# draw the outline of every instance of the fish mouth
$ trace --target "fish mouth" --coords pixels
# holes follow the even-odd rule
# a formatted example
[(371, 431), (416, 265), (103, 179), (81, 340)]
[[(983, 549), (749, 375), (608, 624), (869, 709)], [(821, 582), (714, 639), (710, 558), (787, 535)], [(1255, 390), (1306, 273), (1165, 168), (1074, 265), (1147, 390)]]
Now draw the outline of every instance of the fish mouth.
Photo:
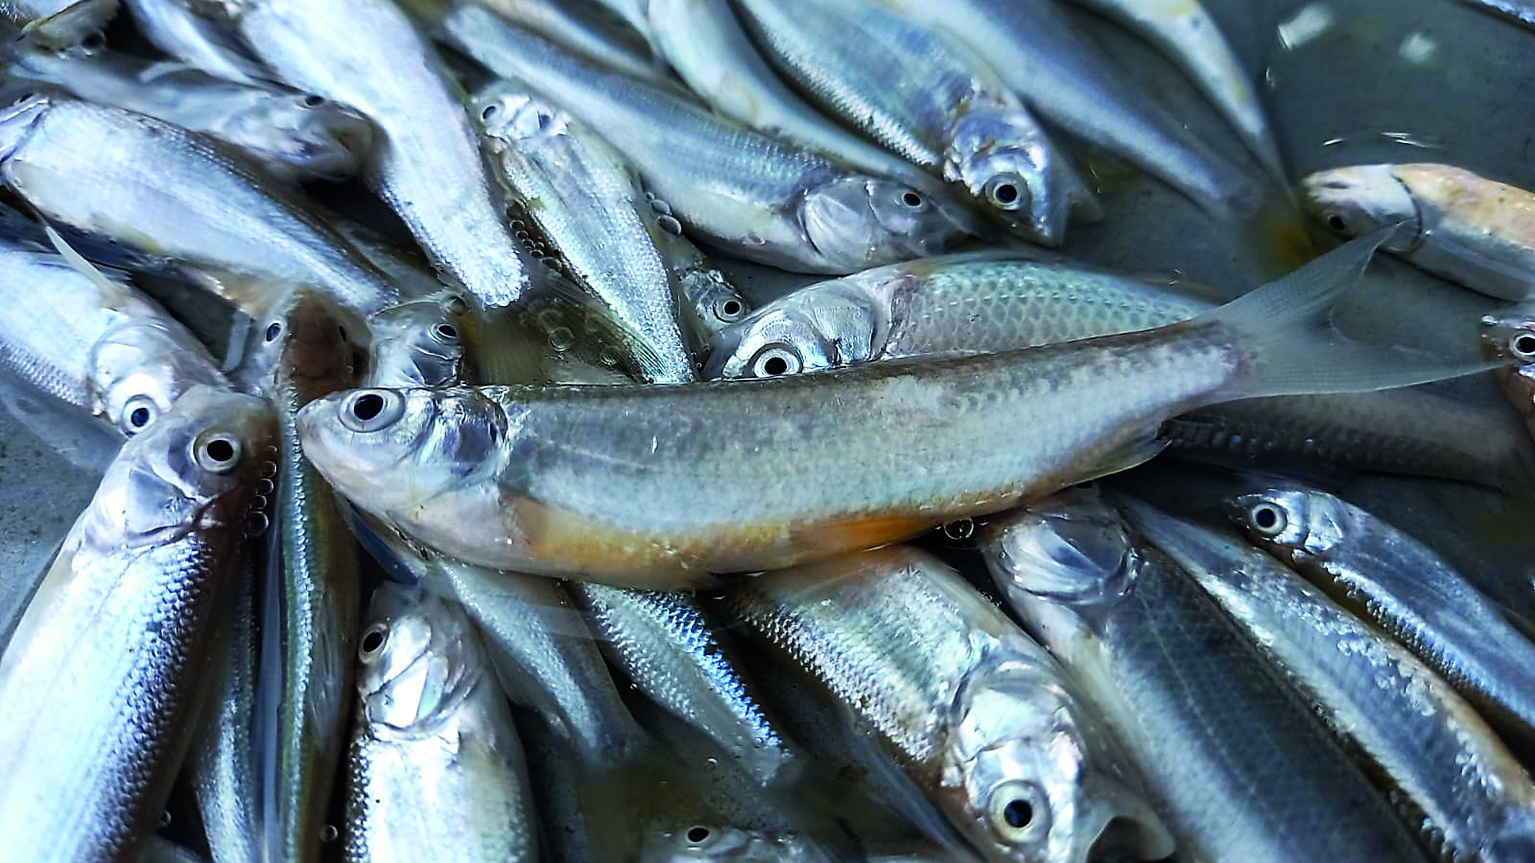
[(1158, 861), (1171, 856), (1176, 848), (1175, 840), (1155, 811), (1140, 796), (1118, 786), (1088, 798), (1092, 800), (1082, 818), (1080, 835), (1085, 839), (1075, 847), (1070, 863), (1099, 863), (1103, 861)]

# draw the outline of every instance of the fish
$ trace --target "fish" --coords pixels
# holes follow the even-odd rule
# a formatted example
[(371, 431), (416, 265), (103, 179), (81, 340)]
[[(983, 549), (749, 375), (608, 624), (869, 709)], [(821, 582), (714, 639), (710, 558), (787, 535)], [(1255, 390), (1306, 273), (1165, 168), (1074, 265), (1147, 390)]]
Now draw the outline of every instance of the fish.
[(325, 291), (360, 317), (400, 301), (399, 289), (334, 231), (306, 209), (299, 193), (273, 185), (225, 145), (143, 114), (42, 93), (33, 93), (0, 113), (0, 179), (49, 220), (130, 245), (196, 273), (206, 273), (235, 305), (256, 318), (269, 313), (293, 285), (311, 285)]
[(1303, 178), (1303, 204), (1307, 211), (1334, 233), (1347, 237), (1368, 233), (1388, 224), (1406, 223), (1382, 248), (1427, 271), (1482, 294), (1507, 301), (1523, 300), (1535, 291), (1535, 193), (1487, 178), (1455, 166), (1438, 163), (1352, 165), (1315, 172)]
[(1491, 728), (1446, 682), (1390, 637), (1350, 614), (1277, 560), (1231, 534), (1167, 515), (1139, 501), (1126, 501), (1126, 513), (1152, 542), (1179, 563), (1285, 674), (1368, 769), (1384, 775), (1406, 825), (1416, 828), (1425, 847), (1442, 859), (1523, 860), (1535, 851), (1535, 784)]
[(1071, 484), (1141, 464), (1164, 448), (1155, 431), (1164, 420), (1204, 405), (1267, 395), (1376, 390), (1486, 370), (1489, 363), (1430, 358), (1326, 335), (1326, 309), (1366, 263), (1382, 233), (1332, 252), (1281, 279), (1190, 321), (1136, 333), (993, 354), (880, 363), (763, 380), (642, 387), (519, 386), (425, 390), (364, 389), (329, 396), (306, 407), (297, 421), (306, 454), (335, 488), (356, 505), (432, 548), (482, 566), (655, 589), (674, 589), (711, 582), (710, 574), (768, 570), (907, 538), (953, 519), (1000, 511)]
[(367, 615), (367, 624), (357, 642), (357, 718), (348, 752), (346, 825), (343, 858), (350, 861), (420, 860), (423, 853), (442, 854), (455, 861), (531, 861), (537, 859), (537, 838), (526, 762), (511, 714), (484, 649), (468, 617), (449, 600), (386, 582), (375, 591)]
[(811, 863), (831, 860), (824, 850), (799, 835), (721, 825), (696, 824), (674, 829), (655, 829), (647, 832), (635, 858), (640, 863), (686, 863), (690, 861), (728, 861), (732, 863)]
[(186, 6), (233, 35), (288, 85), (352, 107), (372, 119), (379, 136), (368, 174), (370, 184), (402, 219), (435, 266), (487, 308), (512, 305), (540, 276), (529, 253), (515, 241), (501, 216), (498, 196), (482, 160), (461, 90), (437, 54), (401, 9), (389, 0), (336, 0), (318, 5), (306, 0), (261, 0), (229, 6), (180, 0)]
[(1257, 76), (1248, 72), (1208, 10), (1197, 0), (1076, 0), (1077, 4), (1118, 22), (1150, 43), (1186, 72), (1191, 80), (1226, 119), (1246, 146), (1275, 180), (1281, 184), (1288, 184), (1282, 161), (1254, 84)]
[(783, 786), (794, 780), (802, 765), (797, 748), (784, 734), (752, 683), (742, 674), (729, 642), (711, 623), (693, 596), (679, 592), (630, 590), (573, 581), (570, 588), (582, 604), (606, 654), (638, 688), (664, 708), (702, 732), (730, 756), (739, 768), (762, 786)]
[(670, 207), (663, 201), (652, 199), (651, 204), (658, 214), (655, 220), (656, 230), (652, 238), (677, 283), (677, 291), (684, 300), (679, 322), (690, 347), (697, 356), (702, 355), (718, 332), (751, 314), (752, 305), (718, 266), (682, 235), (681, 225), (670, 213)]
[(719, 113), (764, 134), (831, 157), (862, 172), (923, 185), (912, 165), (837, 124), (795, 93), (771, 68), (758, 46), (744, 28), (729, 0), (646, 0), (645, 9), (653, 46), (697, 96)]
[(786, 667), (808, 676), (844, 710), (849, 722), (870, 738), (916, 782), (985, 860), (1087, 861), (1092, 853), (1118, 851), (1130, 859), (1163, 859), (1175, 849), (1164, 827), (1144, 801), (1117, 748), (1084, 709), (1059, 664), (944, 563), (917, 549), (895, 546), (768, 574), (739, 585), (724, 601), (748, 633), (774, 650)]
[(293, 425), (302, 406), (325, 394), (355, 384), (354, 345), (349, 341), (342, 310), (312, 290), (293, 292), (281, 312), (255, 328), (249, 386), (277, 403), (283, 466), (276, 478), (275, 532), (270, 543), (270, 573), (261, 598), (263, 618), (259, 679), (256, 697), (264, 856), (272, 860), (317, 861), (323, 820), (344, 749), (361, 597), (358, 548), (331, 489), (304, 454)]
[(670, 273), (653, 240), (655, 215), (637, 179), (621, 156), (570, 114), (514, 82), (496, 81), (477, 91), (470, 104), (479, 120), (484, 148), (500, 169), (500, 175), (575, 279), (595, 293), (620, 323), (640, 338), (660, 361), (654, 380), (672, 382), (696, 379), (696, 366), (684, 343), (678, 320), (678, 303)]
[(1134, 757), (1176, 841), (1180, 859), (1282, 861), (1334, 859), (1389, 861), (1427, 861), (1387, 803), (1277, 671), (1188, 573), (1131, 529), (1095, 488), (1074, 489), (993, 521), (982, 530), (982, 554), (1005, 603), (1056, 657)]
[(374, 133), (371, 123), (360, 113), (322, 97), (263, 82), (244, 84), (228, 81), (193, 68), (164, 69), (160, 64), (104, 49), (61, 54), (39, 51), (24, 52), (10, 68), (15, 77), (38, 80), (66, 90), (84, 100), (118, 107), (218, 138), (252, 157), (273, 177), (286, 181), (339, 180), (358, 174), (371, 151)]
[(1389, 632), (1445, 678), (1506, 735), (1526, 746), (1535, 741), (1535, 645), (1477, 590), (1426, 546), (1363, 510), (1323, 491), (1293, 485), (1277, 485), (1232, 499), (1227, 510), (1237, 526), (1255, 542), (1289, 564), (1339, 602)]
[(0, 364), (43, 392), (86, 411), (128, 437), (140, 433), (168, 411), (181, 395), (198, 384), (226, 390), (230, 385), (203, 344), (155, 302), (138, 292), (119, 271), (82, 271), (63, 256), (0, 241)]
[(477, 4), (519, 26), (534, 32), (591, 62), (604, 65), (629, 76), (671, 86), (674, 81), (664, 60), (654, 56), (643, 35), (605, 9), (593, 3), (570, 2), (566, 0), (473, 0)]
[(950, 33), (984, 60), (1033, 111), (1063, 131), (1119, 156), (1217, 215), (1240, 214), (1253, 208), (1256, 195), (1253, 181), (1190, 134), (1136, 86), (1052, 1), (1030, 0), (876, 0), (881, 5), (922, 26)]
[(1535, 30), (1535, 6), (1526, 0), (1462, 0), (1463, 4), (1486, 11)]
[(444, 25), (449, 42), (500, 76), (520, 79), (602, 134), (632, 164), (649, 190), (668, 205), (687, 233), (746, 259), (794, 271), (842, 274), (884, 263), (937, 253), (965, 236), (952, 203), (902, 183), (853, 171), (821, 156), (789, 146), (721, 118), (674, 93), (585, 64), (532, 34), (522, 31), (471, 5), (449, 14)]
[(160, 51), (184, 64), (213, 76), (237, 83), (248, 84), (273, 80), (273, 74), (258, 61), (244, 52), (228, 34), (190, 12), (187, 6), (179, 0), (123, 0), (140, 33)]
[(199, 385), (188, 390), (164, 416), (125, 444), (63, 544), (0, 659), (0, 700), (9, 718), (0, 731), (0, 759), (7, 780), (0, 789), (0, 855), (8, 859), (131, 860), (154, 830), (191, 737), (187, 734), (215, 668), (209, 657), (219, 615), (233, 587), (232, 565), (276, 432), (272, 408), (260, 399)]
[(369, 359), (364, 383), (368, 386), (413, 387), (442, 387), (463, 383), (474, 378), (464, 336), (464, 318), (471, 313), (470, 305), (461, 297), (450, 292), (443, 292), (437, 296), (405, 303), (374, 313), (366, 322), (369, 339)]
[(0, 5), (0, 17), (10, 24), (21, 28), (21, 35), (40, 47), (50, 50), (59, 50), (73, 47), (100, 33), (112, 19), (118, 9), (118, 0), (4, 0)]
[(1065, 155), (990, 67), (940, 30), (922, 27), (874, 4), (837, 0), (791, 3), (776, 0), (748, 0), (740, 5), (775, 64), (830, 112), (904, 158), (935, 173), (973, 199), (979, 209), (1022, 238), (1048, 246), (1059, 246), (1072, 216), (1089, 221), (1102, 216), (1100, 207)]

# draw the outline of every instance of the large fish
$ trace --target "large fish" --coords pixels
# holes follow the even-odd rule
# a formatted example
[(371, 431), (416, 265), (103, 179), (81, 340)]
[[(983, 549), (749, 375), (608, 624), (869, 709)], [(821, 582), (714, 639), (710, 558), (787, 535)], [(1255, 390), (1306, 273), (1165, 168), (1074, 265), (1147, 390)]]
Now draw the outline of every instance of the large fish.
[(183, 394), (171, 411), (126, 444), (108, 470), (89, 508), (79, 517), (0, 659), (0, 702), (8, 719), (0, 729), (0, 760), (6, 780), (0, 787), (0, 856), (12, 860), (130, 860), (153, 831), (171, 791), (203, 693), (213, 681), (215, 628), (233, 587), (238, 546), (276, 437), (274, 413), (264, 400), (198, 386)]
[(1068, 485), (1140, 464), (1163, 448), (1156, 429), (1166, 419), (1204, 405), (1263, 395), (1374, 390), (1464, 374), (1489, 366), (1413, 356), (1325, 334), (1326, 309), (1382, 239), (1377, 236), (1343, 248), (1280, 280), (1193, 320), (1143, 332), (989, 355), (870, 364), (813, 375), (655, 387), (506, 387), (436, 391), (360, 390), (328, 397), (303, 410), (299, 423), (307, 455), (352, 503), (446, 553), (486, 566), (661, 588), (697, 584), (711, 573), (762, 570), (895, 541), (955, 518), (998, 511)]

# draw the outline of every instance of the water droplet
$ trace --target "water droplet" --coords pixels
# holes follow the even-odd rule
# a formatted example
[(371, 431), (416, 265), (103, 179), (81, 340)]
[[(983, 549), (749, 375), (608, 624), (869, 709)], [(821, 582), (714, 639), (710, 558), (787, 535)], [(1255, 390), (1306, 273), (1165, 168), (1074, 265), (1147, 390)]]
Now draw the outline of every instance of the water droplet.
[(339, 837), (339, 830), (333, 825), (326, 824), (322, 829), (320, 833), (320, 838), (322, 842), (328, 844), (333, 842)]
[(158, 828), (163, 829), (170, 826), (172, 822), (172, 817), (169, 811), (162, 811), (158, 819)]
[(575, 343), (574, 333), (568, 328), (561, 326), (549, 330), (548, 336), (550, 345), (555, 351), (562, 352), (570, 349)]
[(677, 219), (669, 215), (662, 215), (657, 220), (658, 227), (667, 233), (676, 236), (682, 236), (682, 227)]

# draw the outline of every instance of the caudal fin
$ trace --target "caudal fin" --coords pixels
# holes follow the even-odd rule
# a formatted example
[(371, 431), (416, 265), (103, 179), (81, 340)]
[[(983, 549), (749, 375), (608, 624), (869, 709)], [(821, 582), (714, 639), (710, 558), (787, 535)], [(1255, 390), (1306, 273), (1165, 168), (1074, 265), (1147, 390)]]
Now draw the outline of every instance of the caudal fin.
[(1394, 225), (1357, 238), (1286, 275), (1192, 321), (1225, 328), (1244, 354), (1244, 367), (1223, 395), (1228, 400), (1261, 396), (1363, 392), (1401, 387), (1458, 377), (1497, 367), (1502, 362), (1474, 357), (1446, 357), (1391, 345), (1362, 342), (1345, 337), (1331, 326), (1329, 318), (1336, 301), (1355, 284), (1376, 250), (1397, 230)]

